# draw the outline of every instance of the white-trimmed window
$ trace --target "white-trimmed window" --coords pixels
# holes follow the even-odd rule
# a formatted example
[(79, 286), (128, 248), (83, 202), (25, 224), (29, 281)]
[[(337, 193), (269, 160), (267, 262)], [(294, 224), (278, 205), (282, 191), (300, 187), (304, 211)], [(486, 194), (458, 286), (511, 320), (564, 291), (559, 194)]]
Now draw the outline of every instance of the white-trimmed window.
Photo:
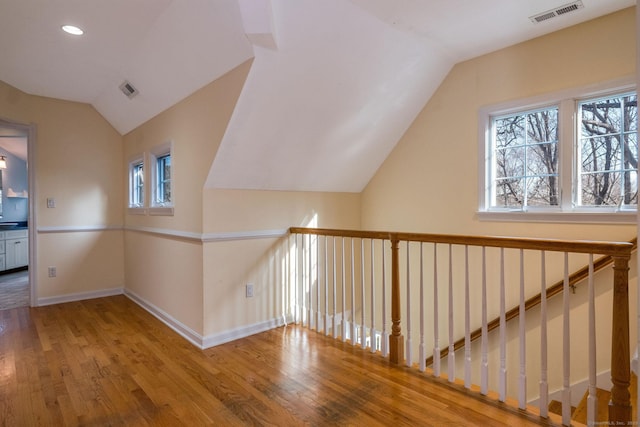
[(145, 203), (145, 182), (144, 175), (145, 173), (144, 160), (143, 156), (138, 156), (129, 162), (129, 201), (128, 205), (131, 213), (144, 213)]
[(150, 153), (152, 192), (150, 213), (153, 215), (173, 215), (173, 188), (172, 143), (167, 143), (153, 148)]
[(637, 95), (630, 79), (628, 83), (619, 82), (603, 87), (572, 90), (559, 94), (486, 108), (480, 110), (480, 159), (485, 159), (480, 166), (480, 218), (507, 220), (577, 220), (619, 222), (634, 222), (637, 203), (637, 161), (638, 157), (637, 128)]

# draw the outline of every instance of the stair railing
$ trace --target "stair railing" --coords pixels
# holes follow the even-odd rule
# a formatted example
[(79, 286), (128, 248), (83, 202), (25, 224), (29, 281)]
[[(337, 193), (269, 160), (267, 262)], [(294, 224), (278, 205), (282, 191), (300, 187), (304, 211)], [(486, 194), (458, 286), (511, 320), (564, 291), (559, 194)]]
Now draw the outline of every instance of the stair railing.
[[(593, 271), (589, 271), (591, 266), (587, 265), (569, 275), (569, 287), (573, 290), (580, 284), (586, 281), (589, 277), (589, 275), (612, 266), (614, 261), (611, 256), (603, 256), (593, 261)], [(548, 299), (563, 292), (564, 278), (545, 289), (546, 299)], [(525, 300), (525, 312), (541, 304), (543, 300), (542, 292)], [(519, 313), (519, 307), (514, 307), (506, 312), (506, 320), (507, 322), (518, 317)], [(487, 329), (490, 332), (499, 327), (500, 318), (496, 317), (487, 324)], [(482, 333), (482, 327), (471, 332), (470, 343), (480, 338)], [(465, 347), (466, 338), (458, 339), (454, 344), (454, 351), (457, 351)], [(637, 250), (637, 237), (629, 241), (632, 246), (632, 251)], [(426, 361), (426, 366), (431, 366), (433, 363), (433, 357), (428, 357)], [(446, 357), (448, 353), (448, 348), (444, 348), (441, 353), (442, 358)]]
[[(479, 393), (488, 396), (490, 385), (489, 368), (497, 363), (497, 399), (506, 402), (508, 385), (507, 369), (517, 353), (517, 386), (517, 402), (519, 409), (529, 409), (531, 404), (527, 399), (527, 378), (536, 374), (539, 380), (538, 412), (543, 418), (548, 416), (549, 390), (552, 383), (561, 383), (562, 423), (569, 426), (571, 415), (571, 351), (578, 351), (588, 357), (588, 424), (596, 421), (596, 316), (611, 315), (611, 400), (609, 404), (609, 421), (615, 425), (631, 423), (629, 313), (628, 278), (629, 262), (633, 245), (625, 242), (572, 241), (516, 238), (298, 228), (291, 228), (289, 240), (292, 256), (288, 270), (292, 277), (288, 308), (295, 322), (374, 352), (379, 351), (394, 364), (405, 364), (426, 371), (427, 342), (432, 342), (433, 376), (440, 376), (441, 339), (447, 345), (447, 380), (457, 382), (457, 372), (463, 369), (464, 387), (471, 389), (474, 376), (479, 378)], [(585, 349), (575, 349), (570, 339), (576, 332), (576, 321), (572, 322), (570, 270), (588, 257), (587, 344)], [(527, 370), (527, 346), (529, 325), (525, 316), (528, 295), (536, 285), (541, 293), (539, 333), (540, 337), (539, 372), (531, 376)], [(594, 255), (610, 256), (613, 262), (612, 304), (606, 310), (596, 309), (596, 281), (603, 281), (594, 271)], [(548, 323), (562, 317), (562, 325), (554, 329), (562, 330), (560, 378), (554, 378), (555, 366), (548, 365)], [(562, 305), (560, 314), (548, 316), (547, 282), (559, 273), (562, 281)], [(472, 367), (471, 323), (480, 323), (480, 346), (479, 375)], [(491, 309), (499, 311), (498, 349), (490, 348), (488, 320)], [(518, 300), (518, 334), (507, 326), (507, 300)], [(463, 328), (465, 338), (464, 359), (459, 369), (456, 361), (455, 334)], [(471, 309), (471, 300), (480, 302), (480, 313)], [(517, 340), (517, 351), (506, 352)], [(443, 338), (444, 325), (447, 329), (447, 337)]]

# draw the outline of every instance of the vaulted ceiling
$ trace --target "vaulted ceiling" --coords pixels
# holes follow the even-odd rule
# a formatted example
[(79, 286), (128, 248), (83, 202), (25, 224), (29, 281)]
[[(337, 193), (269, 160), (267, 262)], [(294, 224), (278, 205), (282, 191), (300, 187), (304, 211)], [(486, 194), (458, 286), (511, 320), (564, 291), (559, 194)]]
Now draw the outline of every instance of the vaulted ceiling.
[[(206, 187), (360, 192), (455, 63), (634, 5), (636, 0), (582, 0), (579, 9), (535, 24), (529, 17), (566, 5), (569, 0), (99, 0), (0, 0), (0, 80), (28, 93), (91, 104), (123, 135), (252, 57), (252, 67), (207, 179)], [(86, 30), (84, 36), (73, 36), (60, 31), (63, 24), (74, 24)], [(119, 88), (126, 80), (140, 92), (130, 100)]]

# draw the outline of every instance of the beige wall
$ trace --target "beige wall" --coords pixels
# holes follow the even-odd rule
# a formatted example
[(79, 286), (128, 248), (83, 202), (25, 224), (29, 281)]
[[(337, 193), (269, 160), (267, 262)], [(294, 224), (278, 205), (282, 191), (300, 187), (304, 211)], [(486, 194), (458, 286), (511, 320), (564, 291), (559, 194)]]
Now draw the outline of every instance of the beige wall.
[(368, 229), (389, 228), (406, 231), (546, 237), (586, 238), (584, 230), (588, 230), (588, 238), (628, 240), (635, 235), (635, 226), (607, 226), (603, 225), (479, 222), (475, 215), (478, 205), (478, 110), (484, 106), (632, 75), (635, 71), (635, 12), (633, 8), (458, 64), (454, 67), (363, 192), (363, 227)]
[[(202, 292), (202, 272), (203, 266), (202, 243), (198, 236), (202, 233), (202, 190), (212, 162), (251, 65), (248, 61), (137, 128), (124, 137), (124, 154), (121, 167), (128, 169), (128, 163), (133, 156), (149, 152), (153, 147), (169, 142), (173, 142), (172, 174), (172, 193), (174, 205), (174, 216), (125, 215), (126, 239), (126, 254), (125, 266), (127, 289), (197, 333), (202, 334), (203, 303)], [(174, 232), (190, 233), (196, 237), (187, 240), (173, 237), (169, 234)], [(157, 230), (156, 234), (138, 232), (141, 228)], [(121, 191), (128, 195), (127, 183), (122, 183)], [(124, 201), (120, 208), (125, 209)]]
[(282, 191), (224, 190), (207, 189), (204, 194), (205, 232), (246, 231), (273, 229), (284, 229), (294, 226), (310, 226), (315, 223), (318, 227), (334, 228), (359, 228), (360, 224), (359, 194), (353, 193), (294, 192)]
[[(35, 185), (37, 192), (30, 195), (35, 207), (38, 228), (58, 229), (55, 233), (36, 232), (37, 254), (37, 298), (87, 293), (124, 286), (122, 231), (106, 231), (107, 227), (119, 228), (122, 224), (122, 156), (121, 137), (90, 105), (28, 95), (0, 81), (0, 117), (9, 121), (36, 125), (35, 154)], [(47, 266), (57, 266), (57, 278), (48, 278)], [(56, 198), (56, 208), (47, 210), (46, 201), (48, 197)], [(95, 227), (101, 230), (88, 233), (69, 230)]]
[[(241, 239), (244, 234), (284, 230), (292, 226), (356, 229), (360, 228), (360, 195), (348, 193), (320, 193), (273, 191), (210, 190), (204, 192), (205, 229), (213, 237), (237, 234), (238, 238), (229, 240), (221, 238), (205, 244), (204, 255), (205, 264), (204, 271), (205, 336), (239, 328), (248, 325), (259, 324), (281, 318), (288, 308), (283, 305), (283, 295), (280, 287), (283, 261), (287, 254), (284, 240), (278, 237)], [(245, 286), (248, 282), (254, 284), (254, 298), (245, 298)]]
[[(122, 230), (112, 231), (92, 231), (57, 233), (38, 233), (38, 298), (58, 298), (78, 294), (85, 294), (90, 297), (92, 292), (100, 292), (112, 290), (118, 294), (124, 286), (123, 260), (124, 256)], [(57, 277), (53, 278), (47, 276), (47, 266), (57, 266)]]

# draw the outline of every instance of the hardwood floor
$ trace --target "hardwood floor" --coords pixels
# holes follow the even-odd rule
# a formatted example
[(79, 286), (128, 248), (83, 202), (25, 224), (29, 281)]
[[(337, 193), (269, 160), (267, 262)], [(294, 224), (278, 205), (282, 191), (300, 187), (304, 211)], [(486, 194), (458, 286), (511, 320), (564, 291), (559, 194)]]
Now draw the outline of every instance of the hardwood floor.
[(526, 416), (505, 404), (491, 403), (460, 391), (445, 381), (435, 380), (415, 370), (393, 367), (383, 358), (296, 326), (283, 327), (202, 351), (196, 348), (124, 296), (117, 296), (37, 308), (18, 308), (0, 311), (0, 418), (5, 426), (77, 425), (90, 426), (118, 425), (135, 426), (270, 425), (287, 426), (306, 425), (499, 426), (545, 425), (545, 420)]

